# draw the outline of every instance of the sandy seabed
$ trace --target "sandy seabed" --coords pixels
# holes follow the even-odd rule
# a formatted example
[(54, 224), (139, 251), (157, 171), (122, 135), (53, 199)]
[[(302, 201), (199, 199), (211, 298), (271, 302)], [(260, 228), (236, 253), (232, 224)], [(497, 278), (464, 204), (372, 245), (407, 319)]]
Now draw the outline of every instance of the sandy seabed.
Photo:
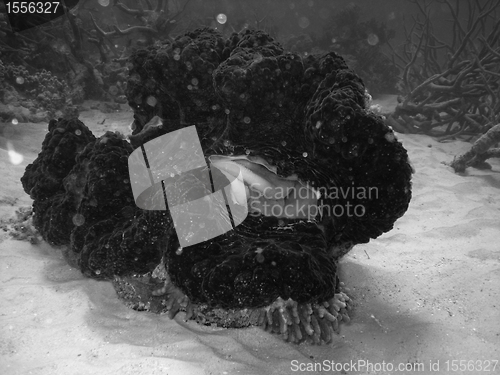
[[(173, 321), (164, 316), (130, 310), (118, 300), (111, 283), (88, 279), (66, 264), (60, 252), (44, 243), (37, 245), (11, 239), (7, 233), (0, 233), (0, 374), (99, 374), (170, 374), (392, 374), (500, 374), (500, 358), (500, 162), (493, 160), (491, 170), (468, 169), (465, 175), (457, 175), (444, 163), (470, 148), (470, 143), (459, 141), (440, 143), (429, 137), (420, 135), (397, 135), (408, 151), (416, 172), (413, 179), (413, 198), (407, 213), (396, 222), (394, 229), (368, 244), (356, 246), (342, 261), (340, 267), (341, 276), (355, 302), (350, 325), (341, 324), (341, 332), (330, 345), (318, 346), (289, 344), (257, 328), (233, 330), (201, 326), (192, 321), (185, 322), (182, 312)], [(23, 192), (20, 180), (26, 166), (35, 159), (47, 130), (46, 123), (0, 125), (0, 218), (5, 220), (13, 216), (17, 208), (30, 205), (30, 198)], [(109, 130), (127, 133), (133, 113), (123, 105), (123, 111), (112, 114), (90, 111), (81, 112), (80, 119), (98, 136)], [(7, 147), (12, 147), (25, 157), (20, 165), (10, 164)]]

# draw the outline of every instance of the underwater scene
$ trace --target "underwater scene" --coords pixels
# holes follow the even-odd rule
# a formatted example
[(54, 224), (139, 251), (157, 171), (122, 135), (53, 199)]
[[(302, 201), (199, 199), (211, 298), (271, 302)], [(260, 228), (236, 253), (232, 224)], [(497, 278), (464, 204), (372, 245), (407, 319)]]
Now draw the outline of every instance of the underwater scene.
[(98, 0), (18, 1), (2, 0), (0, 6), (0, 374), (135, 374), (275, 375), (284, 374), (500, 374), (500, 1), (494, 0)]

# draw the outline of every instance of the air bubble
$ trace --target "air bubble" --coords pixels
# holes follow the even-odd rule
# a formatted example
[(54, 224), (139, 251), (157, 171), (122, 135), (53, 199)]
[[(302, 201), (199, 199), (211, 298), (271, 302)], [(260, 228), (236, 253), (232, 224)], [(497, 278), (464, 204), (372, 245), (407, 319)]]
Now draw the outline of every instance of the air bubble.
[(177, 61), (180, 60), (180, 55), (178, 54), (174, 54), (173, 59)]
[(118, 88), (115, 86), (113, 85), (109, 87), (108, 92), (110, 95), (115, 96), (118, 94)]
[(17, 77), (16, 79), (16, 83), (21, 85), (21, 83), (22, 85), (25, 81), (23, 77)]
[(199, 82), (197, 78), (193, 78), (191, 81), (192, 85), (197, 86)]
[(249, 124), (251, 121), (250, 117), (246, 116), (245, 116), (243, 120), (245, 122), (243, 123)]
[(10, 145), (10, 143), (7, 143), (8, 149), (8, 153), (9, 161), (14, 165), (18, 165), (22, 163), (24, 159), (23, 155), (19, 153), (14, 150), (13, 146)]
[(334, 144), (335, 142), (335, 141), (334, 137), (330, 137), (328, 140), (329, 145), (330, 144)]
[(157, 102), (157, 99), (153, 96), (149, 96), (146, 101), (148, 105), (152, 106), (152, 107), (156, 106)]
[(100, 275), (101, 273), (101, 271), (100, 270), (96, 270), (95, 273), (96, 275)]
[(85, 217), (81, 214), (76, 213), (72, 218), (72, 221), (75, 226), (80, 226), (84, 224), (85, 222)]
[(13, 119), (11, 120), (13, 121), (11, 121), (13, 125), (16, 125), (20, 122), (15, 118)]
[(176, 252), (176, 255), (181, 255), (183, 251), (183, 249), (184, 248), (180, 247), (176, 250), (175, 254)]
[(78, 136), (82, 134), (81, 130), (77, 129), (76, 131), (75, 129), (75, 134)]
[(303, 157), (307, 157), (308, 155), (307, 151), (306, 153), (305, 151), (302, 155)]
[(342, 139), (342, 142), (346, 143), (348, 141), (347, 137), (343, 136), (345, 137), (342, 137), (341, 141)]
[(228, 109), (226, 109), (224, 110), (225, 114), (229, 114), (230, 112), (230, 110)]
[(110, 1), (108, 0), (98, 0), (98, 2), (101, 6), (106, 7), (110, 4)]
[(287, 144), (287, 142), (286, 141), (282, 141), (281, 144), (282, 146), (286, 146)]
[(299, 27), (301, 27), (303, 29), (307, 28), (310, 24), (310, 22), (308, 18), (306, 17), (300, 17), (299, 22)]
[(216, 18), (217, 22), (221, 24), (225, 24), (227, 21), (227, 16), (225, 14), (221, 13), (216, 16)]
[(321, 127), (323, 123), (322, 121), (317, 121), (316, 125), (315, 126), (316, 129), (322, 128)]
[(379, 43), (379, 39), (377, 35), (373, 33), (370, 33), (367, 38), (367, 43), (370, 45), (374, 46)]
[(231, 142), (228, 140), (224, 140), (223, 143), (224, 146), (227, 147), (231, 146)]
[(245, 152), (246, 155), (248, 155), (252, 152), (248, 149), (246, 149)]
[(188, 90), (192, 90), (193, 88), (193, 86), (192, 85), (188, 85), (187, 88)]

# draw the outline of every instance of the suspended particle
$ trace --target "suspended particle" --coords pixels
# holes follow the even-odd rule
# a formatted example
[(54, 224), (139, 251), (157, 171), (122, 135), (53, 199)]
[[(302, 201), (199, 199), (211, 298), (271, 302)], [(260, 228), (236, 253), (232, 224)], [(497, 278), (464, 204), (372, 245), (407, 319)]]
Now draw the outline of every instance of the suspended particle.
[(149, 96), (146, 101), (148, 105), (153, 107), (156, 106), (157, 102), (157, 99), (153, 96)]
[(98, 0), (98, 2), (101, 6), (105, 7), (109, 6), (110, 2), (109, 0)]
[(175, 254), (176, 252), (176, 255), (181, 255), (183, 251), (183, 249), (184, 248), (180, 247), (176, 250)]
[(286, 141), (282, 141), (281, 144), (282, 146), (286, 146), (287, 144), (287, 142)]
[(322, 121), (317, 121), (316, 126), (315, 124), (316, 129), (322, 128), (321, 127), (323, 123), (322, 122)]
[(230, 110), (228, 109), (226, 109), (224, 110), (225, 114), (229, 114), (230, 112)]
[(225, 24), (227, 21), (227, 16), (225, 14), (221, 13), (216, 16), (217, 23), (218, 22), (220, 24)]
[(394, 12), (389, 13), (388, 18), (388, 20), (394, 20), (395, 18), (395, 12), (393, 11)]
[(75, 134), (78, 136), (82, 134), (81, 130), (77, 129), (76, 131), (75, 129)]
[(330, 137), (328, 140), (329, 145), (330, 144), (334, 144), (335, 142), (335, 141), (334, 137)]
[(21, 85), (22, 84), (25, 82), (24, 78), (19, 76), (19, 77), (16, 78), (16, 83)]
[(248, 156), (251, 152), (251, 150), (247, 149), (245, 151), (246, 156), (247, 154)]
[(197, 78), (193, 78), (191, 81), (191, 82), (193, 86), (197, 86), (199, 82)]
[(173, 59), (177, 61), (180, 60), (180, 55), (178, 54), (174, 54), (173, 58), (175, 58)]
[(331, 41), (334, 45), (337, 41), (336, 38), (332, 38)]
[(24, 159), (23, 155), (15, 151), (13, 147), (8, 143), (7, 145), (8, 147), (8, 151), (9, 161), (14, 165), (18, 165), (22, 163)]
[(308, 5), (309, 7), (313, 7), (314, 5), (314, 1), (313, 0), (309, 0), (308, 3)]
[(343, 136), (345, 137), (342, 137), (341, 141), (342, 139), (342, 142), (346, 143), (348, 141), (347, 137)]
[(13, 120), (12, 118), (12, 123), (13, 125), (17, 125), (19, 122), (15, 117)]
[(373, 33), (370, 33), (367, 38), (367, 43), (370, 45), (374, 46), (379, 43), (379, 39), (377, 35)]
[(85, 223), (85, 219), (83, 215), (77, 213), (72, 217), (72, 221), (75, 226), (80, 226), (84, 224)]
[(187, 88), (188, 90), (192, 90), (193, 88), (193, 86), (192, 85), (188, 85)]
[(245, 116), (243, 120), (245, 122), (243, 123), (249, 124), (251, 121), (250, 117), (246, 116)]
[(113, 85), (109, 87), (108, 91), (110, 95), (115, 96), (118, 94), (118, 88), (115, 86)]
[(230, 140), (224, 140), (223, 143), (224, 146), (227, 147), (231, 146), (231, 144)]
[(308, 18), (303, 16), (299, 18), (299, 27), (301, 27), (303, 29), (307, 28), (310, 24), (310, 22)]

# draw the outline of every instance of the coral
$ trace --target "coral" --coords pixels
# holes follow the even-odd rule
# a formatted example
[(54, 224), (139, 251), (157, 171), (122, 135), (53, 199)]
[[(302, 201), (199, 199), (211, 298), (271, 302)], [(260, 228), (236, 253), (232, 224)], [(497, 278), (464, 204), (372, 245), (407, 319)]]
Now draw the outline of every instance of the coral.
[[(134, 309), (175, 314), (179, 311), (203, 324), (215, 324), (225, 327), (262, 326), (290, 341), (330, 342), (339, 322), (348, 320), (350, 301), (337, 277), (338, 260), (356, 244), (365, 243), (392, 229), (394, 223), (407, 209), (411, 196), (411, 170), (406, 151), (383, 120), (368, 109), (369, 99), (361, 79), (349, 69), (342, 58), (334, 52), (305, 57), (284, 51), (281, 45), (264, 32), (247, 30), (224, 39), (221, 34), (205, 27), (137, 52), (131, 57), (127, 96), (134, 113), (134, 130), (128, 143), (121, 135), (108, 132), (97, 140), (79, 120), (51, 122), (38, 159), (26, 169), (22, 187), (34, 198), (34, 223), (44, 238), (52, 243), (69, 245), (66, 258), (90, 277), (112, 280), (119, 295)], [(286, 214), (263, 210), (250, 204), (258, 202), (280, 208), (277, 197), (249, 197), (249, 217), (231, 231), (201, 243), (181, 248), (169, 211), (146, 211), (136, 207), (129, 180), (127, 159), (134, 149), (151, 139), (195, 123), (205, 156), (241, 166), (276, 187), (290, 189), (281, 204), (295, 207), (296, 211)], [(252, 182), (245, 180), (249, 190)]]
[(500, 141), (500, 124), (497, 124), (491, 128), (483, 135), (475, 141), (470, 150), (454, 159), (449, 165), (458, 173), (464, 172), (467, 167), (471, 166), (480, 169), (491, 169), (491, 166), (485, 160), (493, 157), (500, 158), (500, 148), (490, 148)]
[(17, 240), (23, 240), (28, 241), (32, 244), (36, 244), (40, 243), (41, 237), (40, 235), (33, 225), (32, 220), (33, 211), (31, 207), (21, 207), (14, 213), (16, 214), (15, 218), (11, 218), (7, 220), (0, 220), (0, 227), (6, 232), (13, 238)]
[[(410, 0), (418, 10), (418, 16), (414, 18), (413, 25), (405, 31), (405, 41), (400, 50), (393, 50), (394, 58), (400, 61), (402, 69), (403, 96), (398, 99), (399, 103), (390, 119), (392, 125), (401, 132), (410, 133), (421, 133), (438, 137), (440, 142), (462, 135), (483, 134), (500, 121), (500, 53), (500, 2), (488, 2), (483, 5), (477, 2), (471, 3), (467, 9), (460, 8), (447, 1), (442, 4), (450, 13), (452, 18), (447, 24), (449, 29), (444, 32), (454, 36), (451, 41), (442, 41), (431, 14), (442, 5), (435, 2), (422, 2)], [(461, 31), (455, 35), (457, 30)]]
[(58, 109), (64, 108), (71, 100), (70, 90), (67, 83), (64, 79), (57, 77), (50, 72), (43, 69), (40, 71), (32, 73), (22, 65), (4, 64), (0, 62), (0, 81), (4, 86), (9, 85), (13, 87), (18, 91), (26, 98), (36, 100), (38, 108), (42, 108), (53, 113)]

